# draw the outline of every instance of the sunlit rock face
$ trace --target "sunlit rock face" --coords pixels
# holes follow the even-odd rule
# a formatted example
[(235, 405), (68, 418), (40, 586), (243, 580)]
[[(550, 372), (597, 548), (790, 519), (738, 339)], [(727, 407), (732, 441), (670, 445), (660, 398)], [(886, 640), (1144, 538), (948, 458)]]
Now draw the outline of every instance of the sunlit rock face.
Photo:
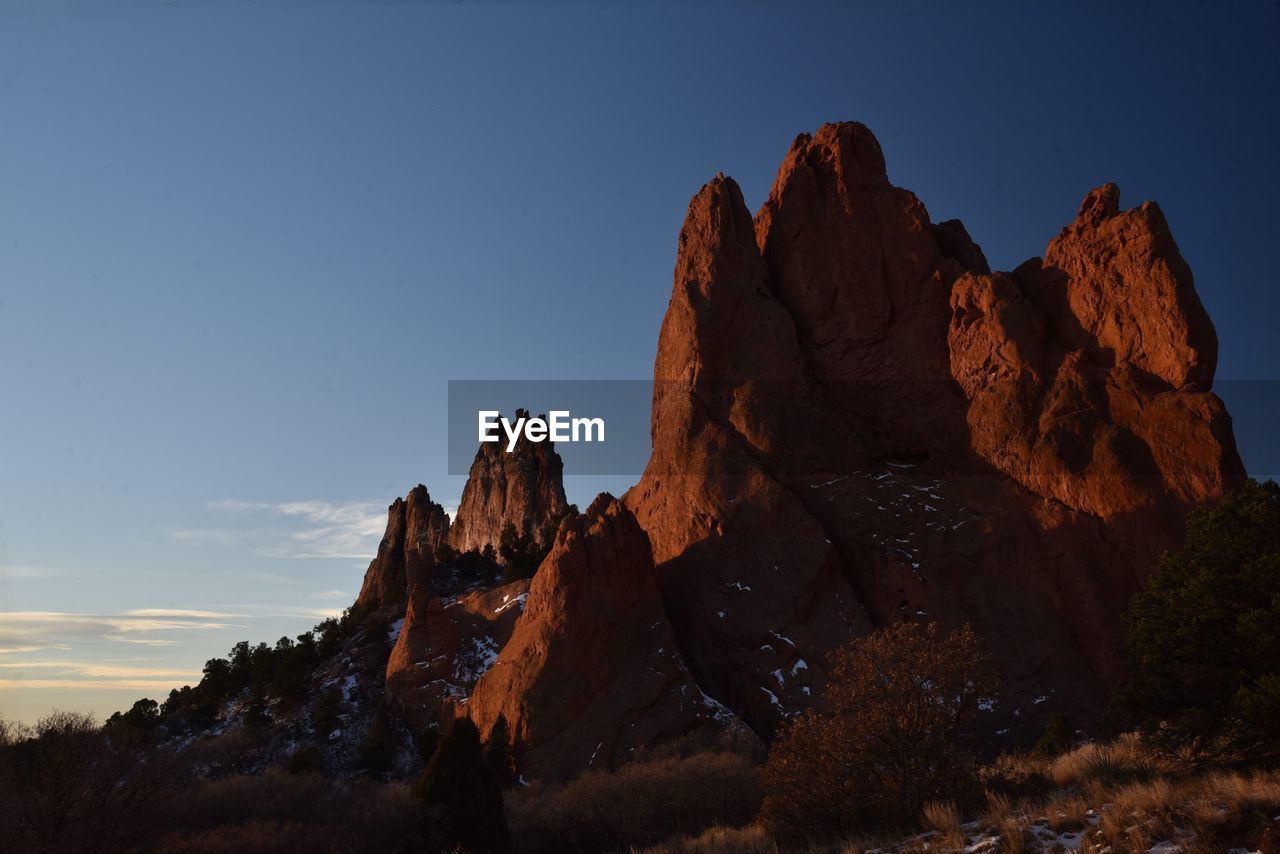
[[(458, 551), (481, 550), (487, 545), (498, 546), (503, 527), (510, 522), (518, 532), (527, 527), (536, 534), (551, 519), (562, 513), (567, 505), (563, 485), (563, 463), (551, 442), (532, 442), (521, 435), (513, 451), (507, 451), (505, 441), (481, 444), (472, 465), (449, 537), (449, 544)], [(518, 410), (517, 418), (529, 415), (524, 410)]]
[(643, 750), (702, 729), (715, 729), (732, 724), (724, 710), (703, 696), (688, 672), (663, 609), (647, 538), (630, 511), (614, 497), (602, 493), (586, 512), (561, 524), (554, 546), (530, 585), (527, 604), (510, 638), (469, 699), (467, 711), (486, 734), (501, 714), (509, 725), (523, 772), (532, 777), (565, 778), (590, 767), (609, 768)]
[(440, 504), (432, 501), (425, 486), (419, 484), (411, 490), (405, 499), (397, 498), (388, 509), (388, 524), (376, 556), (367, 570), (357, 602), (360, 607), (388, 607), (405, 602), (412, 585), (426, 583), (434, 566), (434, 557), (437, 547), (444, 541), (449, 529), (449, 518)]
[(643, 478), (623, 499), (650, 537), (663, 603), (690, 671), (700, 688), (767, 735), (789, 714), (807, 705), (823, 684), (825, 654), (848, 638), (904, 618), (975, 625), (1003, 666), (1008, 699), (990, 720), (1026, 721), (1055, 711), (1089, 723), (1123, 678), (1119, 641), (1126, 604), (1162, 550), (1177, 542), (1186, 507), (1217, 498), (1244, 479), (1225, 408), (1211, 391), (1217, 339), (1162, 215), (1152, 202), (1123, 212), (1113, 184), (1094, 190), (1044, 255), (1009, 273), (994, 273), (960, 222), (932, 223), (920, 199), (889, 182), (879, 144), (867, 128), (853, 123), (829, 125), (792, 143), (765, 205), (753, 219), (735, 182), (720, 175), (694, 196), (681, 231), (674, 286), (658, 344), (652, 421), (653, 453)]

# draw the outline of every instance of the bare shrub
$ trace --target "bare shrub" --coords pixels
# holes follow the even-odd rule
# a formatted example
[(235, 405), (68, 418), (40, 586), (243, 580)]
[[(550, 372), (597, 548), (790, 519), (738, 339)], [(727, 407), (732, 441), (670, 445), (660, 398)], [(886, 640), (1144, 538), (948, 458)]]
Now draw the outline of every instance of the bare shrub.
[(52, 852), (89, 850), (107, 852), (128, 850), (137, 846), (154, 824), (149, 807), (172, 780), (168, 758), (143, 749), (126, 738), (110, 738), (89, 715), (56, 710), (38, 721), (34, 727), (8, 726), (0, 750), (0, 815), (4, 820), (3, 844), (13, 849)]
[[(314, 774), (291, 775), (272, 769), (259, 776), (238, 776), (198, 783), (178, 793), (167, 806), (162, 822), (167, 831), (156, 839), (155, 850), (201, 852), (272, 850), (322, 852), (384, 852), (431, 850), (443, 843), (438, 830), (438, 816), (409, 795), (407, 787), (364, 779), (352, 781), (326, 779)], [(260, 839), (270, 840), (273, 833), (280, 838), (275, 848), (257, 846)]]
[(967, 629), (943, 636), (935, 624), (902, 623), (856, 641), (832, 655), (831, 679), (819, 707), (806, 711), (786, 726), (772, 751), (764, 775), (768, 792), (762, 816), (768, 828), (785, 841), (819, 841), (882, 828), (911, 826), (928, 801), (955, 800), (972, 803), (979, 795), (972, 755), (966, 748), (962, 730), (975, 714), (979, 700), (995, 692), (994, 672), (975, 635)]
[(598, 851), (655, 845), (675, 836), (694, 836), (714, 826), (724, 830), (745, 826), (755, 818), (762, 800), (756, 769), (745, 757), (730, 753), (706, 753), (628, 764), (614, 772), (591, 771), (563, 785), (539, 784), (509, 792), (506, 801), (507, 817), (517, 851)]

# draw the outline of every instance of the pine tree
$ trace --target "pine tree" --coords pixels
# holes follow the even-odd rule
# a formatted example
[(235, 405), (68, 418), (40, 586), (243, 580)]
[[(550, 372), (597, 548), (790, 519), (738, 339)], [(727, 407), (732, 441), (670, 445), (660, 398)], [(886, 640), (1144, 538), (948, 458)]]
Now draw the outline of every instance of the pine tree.
[(428, 804), (442, 807), (452, 843), (477, 853), (510, 850), (511, 841), (503, 810), (501, 788), (484, 760), (479, 732), (471, 719), (463, 717), (452, 721), (427, 767), (412, 789), (413, 794)]
[(395, 755), (395, 743), (389, 721), (385, 702), (380, 702), (376, 708), (365, 738), (360, 747), (359, 755), (361, 765), (368, 773), (381, 774), (390, 770)]
[(516, 771), (509, 728), (504, 715), (499, 714), (490, 732), (484, 747), (484, 761), (501, 787), (508, 788), (516, 781)]
[(1196, 509), (1187, 516), (1187, 541), (1182, 549), (1165, 555), (1147, 589), (1133, 599), (1126, 648), (1133, 680), (1117, 707), (1122, 721), (1139, 724), (1157, 745), (1205, 759), (1261, 765), (1280, 765), (1280, 485), (1251, 481), (1216, 507)]

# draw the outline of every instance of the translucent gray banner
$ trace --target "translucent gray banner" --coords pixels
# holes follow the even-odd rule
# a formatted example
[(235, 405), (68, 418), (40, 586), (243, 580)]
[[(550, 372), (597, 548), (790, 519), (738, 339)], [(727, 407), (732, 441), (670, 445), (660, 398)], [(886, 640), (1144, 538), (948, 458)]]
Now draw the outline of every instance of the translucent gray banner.
[[(650, 421), (656, 384), (647, 380), (451, 380), (448, 384), (448, 471), (454, 475), (467, 475), (479, 447), (482, 413), (489, 413), (490, 434), (505, 449), (509, 437), (499, 419), (504, 417), (513, 428), (518, 408), (546, 418), (548, 431), (557, 426), (569, 436), (577, 418), (603, 422), (603, 438), (579, 424), (579, 441), (556, 441), (554, 446), (563, 459), (565, 474), (580, 475), (640, 476), (649, 460), (651, 449)], [(773, 419), (780, 425), (805, 423), (804, 408), (821, 407), (828, 413), (839, 410), (874, 424), (890, 405), (909, 413), (913, 399), (924, 407), (960, 392), (953, 384), (843, 384), (833, 389), (827, 385), (816, 399), (803, 385), (776, 381), (738, 382), (720, 384), (700, 383), (698, 397), (711, 405), (693, 409), (729, 409), (748, 398), (762, 410), (780, 414)], [(1231, 415), (1238, 448), (1247, 471), (1255, 477), (1280, 477), (1280, 380), (1218, 380), (1213, 387)], [(675, 383), (662, 383), (663, 393), (687, 397), (689, 387)], [(809, 466), (815, 459), (797, 453), (796, 465)], [(785, 443), (791, 437), (782, 433), (774, 441)], [(938, 424), (946, 430), (945, 418)]]

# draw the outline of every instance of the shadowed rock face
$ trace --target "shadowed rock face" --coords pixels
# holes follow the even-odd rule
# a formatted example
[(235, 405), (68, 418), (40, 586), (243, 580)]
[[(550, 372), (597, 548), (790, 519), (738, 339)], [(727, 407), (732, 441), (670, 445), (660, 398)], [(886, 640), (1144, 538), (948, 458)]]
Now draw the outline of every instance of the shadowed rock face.
[(643, 478), (624, 498), (651, 539), (664, 605), (692, 674), (703, 689), (766, 734), (822, 688), (826, 652), (851, 637), (903, 618), (974, 624), (1004, 667), (1008, 698), (1002, 714), (1023, 710), (1017, 721), (1059, 711), (1088, 724), (1123, 677), (1119, 640), (1126, 603), (1161, 551), (1177, 541), (1186, 506), (1215, 499), (1244, 479), (1225, 409), (1210, 389), (1216, 357), (1216, 337), (1162, 216), (1153, 203), (1121, 212), (1113, 184), (1089, 193), (1076, 220), (1051, 242), (1044, 258), (995, 274), (958, 221), (934, 225), (917, 197), (889, 183), (880, 146), (865, 126), (839, 123), (796, 139), (754, 221), (735, 182), (720, 175), (694, 196), (682, 229), (672, 299), (663, 322), (655, 368), (651, 459)]
[(415, 584), (424, 584), (430, 576), (437, 547), (444, 541), (449, 529), (449, 518), (441, 505), (432, 501), (425, 486), (419, 484), (410, 491), (406, 499), (397, 498), (389, 508), (387, 527), (376, 556), (367, 570), (356, 604), (363, 607), (386, 607), (406, 601), (409, 589)]
[(672, 297), (659, 336), (652, 418), (653, 454), (641, 480), (621, 501), (602, 494), (586, 513), (566, 520), (533, 582), (431, 596), (430, 556), (443, 537), (460, 551), (497, 543), (505, 523), (536, 528), (565, 509), (560, 459), (549, 444), (484, 445), (478, 453), (453, 526), (420, 487), (391, 509), (387, 535), (366, 577), (360, 600), (384, 605), (414, 590), (387, 671), (387, 689), (419, 726), (468, 713), (485, 733), (504, 715), (527, 779), (567, 777), (589, 767), (611, 766), (671, 737), (748, 726), (765, 738), (822, 691), (827, 652), (851, 638), (906, 618), (975, 626), (1003, 668), (1005, 696), (982, 723), (986, 731), (1034, 733), (1051, 712), (1088, 727), (1124, 677), (1119, 640), (1127, 603), (1163, 550), (1177, 543), (1187, 507), (1215, 500), (1244, 479), (1226, 411), (1212, 391), (1217, 339), (1159, 209), (1150, 203), (1122, 212), (1114, 185), (1096, 189), (1045, 253), (1010, 272), (994, 272), (959, 221), (932, 224), (920, 200), (889, 182), (879, 145), (865, 126), (841, 123), (795, 139), (762, 210), (752, 218), (734, 181), (719, 175), (693, 198), (681, 231)]
[(705, 699), (689, 676), (664, 613), (646, 535), (622, 502), (602, 493), (584, 514), (562, 523), (553, 548), (530, 585), (526, 607), (496, 662), (480, 679), (466, 709), (485, 734), (501, 714), (506, 717), (524, 774), (533, 777), (568, 777), (589, 767), (606, 767), (630, 757), (634, 751), (704, 727), (731, 724), (723, 710)]
[[(527, 525), (535, 534), (551, 518), (563, 512), (567, 505), (563, 487), (563, 463), (551, 442), (531, 443), (522, 436), (513, 451), (508, 453), (503, 442), (482, 444), (472, 465), (449, 537), (449, 544), (459, 551), (478, 550), (487, 545), (498, 546), (503, 526), (511, 522), (519, 532)], [(517, 418), (529, 416), (525, 410), (517, 410)]]
[(396, 700), (410, 721), (419, 728), (449, 720), (465, 702), (480, 676), (491, 666), (499, 651), (508, 641), (528, 597), (530, 580), (524, 579), (489, 590), (475, 590), (462, 596), (443, 598), (432, 596), (426, 587), (415, 585), (411, 590), (407, 608), (386, 667), (386, 692)]

